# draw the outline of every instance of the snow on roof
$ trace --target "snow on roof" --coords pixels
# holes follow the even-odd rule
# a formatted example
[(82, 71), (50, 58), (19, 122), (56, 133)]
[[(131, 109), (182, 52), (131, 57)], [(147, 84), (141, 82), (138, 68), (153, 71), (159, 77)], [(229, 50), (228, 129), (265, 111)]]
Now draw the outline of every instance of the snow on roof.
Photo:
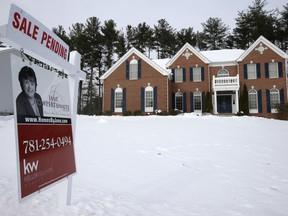
[(169, 68), (168, 70), (166, 67), (166, 63), (171, 59), (169, 58), (165, 58), (167, 59), (153, 59), (151, 60), (162, 68), (168, 72), (166, 73), (170, 73), (171, 72)]
[(236, 61), (245, 51), (246, 50), (238, 49), (222, 49), (224, 50), (220, 50), (204, 51), (200, 51), (200, 53), (212, 62), (225, 62)]

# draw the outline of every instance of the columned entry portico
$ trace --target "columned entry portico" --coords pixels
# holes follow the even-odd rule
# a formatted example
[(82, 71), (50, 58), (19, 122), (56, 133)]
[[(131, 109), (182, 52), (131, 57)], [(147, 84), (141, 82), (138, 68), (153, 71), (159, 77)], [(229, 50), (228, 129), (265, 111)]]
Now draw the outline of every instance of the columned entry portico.
[(235, 77), (217, 77), (213, 76), (213, 104), (214, 114), (225, 113), (233, 113), (235, 114), (239, 112), (239, 86), (240, 88), (239, 81), (239, 77), (238, 75)]

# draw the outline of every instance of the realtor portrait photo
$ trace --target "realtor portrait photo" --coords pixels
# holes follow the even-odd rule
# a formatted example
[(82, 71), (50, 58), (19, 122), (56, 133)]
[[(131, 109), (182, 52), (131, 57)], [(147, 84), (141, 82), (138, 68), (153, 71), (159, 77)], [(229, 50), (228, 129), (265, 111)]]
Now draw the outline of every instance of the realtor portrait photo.
[(37, 80), (36, 75), (34, 71), (31, 67), (25, 66), (23, 67), (22, 67), (18, 75), (18, 79), (20, 83), (21, 89), (21, 93), (17, 96), (16, 103), (17, 115), (20, 116), (43, 116), (43, 106), (41, 96), (36, 92), (37, 90)]

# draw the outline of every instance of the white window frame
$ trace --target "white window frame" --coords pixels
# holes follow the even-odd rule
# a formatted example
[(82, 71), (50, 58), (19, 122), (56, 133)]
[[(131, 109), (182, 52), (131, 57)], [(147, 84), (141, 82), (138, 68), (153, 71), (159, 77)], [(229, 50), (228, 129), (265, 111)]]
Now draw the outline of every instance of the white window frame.
[(258, 95), (256, 90), (254, 89), (250, 89), (248, 92), (248, 97), (249, 109), (249, 113), (258, 113)]
[(247, 64), (247, 79), (257, 79), (257, 69), (256, 64)]
[(269, 78), (279, 78), (279, 76), (278, 63), (276, 62), (270, 62), (269, 64), (268, 62), (269, 74)]
[(132, 80), (137, 80), (138, 78), (138, 61), (136, 59), (132, 59), (130, 62), (129, 67), (129, 79)]
[(193, 70), (193, 82), (201, 82), (202, 81), (201, 72), (201, 67), (194, 67)]
[(223, 68), (219, 70), (217, 74), (217, 77), (229, 77), (229, 71), (226, 69)]
[[(193, 93), (193, 100), (194, 112), (198, 113), (202, 113), (202, 93), (198, 91), (197, 91)], [(200, 108), (199, 106), (200, 103)]]
[(280, 102), (280, 93), (278, 89), (274, 88), (270, 90), (270, 101), (271, 113), (277, 113), (277, 109), (276, 104), (277, 106)]
[(153, 112), (154, 110), (154, 95), (153, 88), (151, 86), (147, 86), (145, 89), (145, 112)]
[(123, 92), (122, 88), (119, 88), (119, 87), (115, 89), (115, 112), (122, 112), (123, 110)]
[(177, 92), (175, 95), (175, 110), (183, 111), (183, 93), (181, 92)]
[(175, 68), (175, 83), (182, 83), (183, 81), (183, 69), (181, 68)]

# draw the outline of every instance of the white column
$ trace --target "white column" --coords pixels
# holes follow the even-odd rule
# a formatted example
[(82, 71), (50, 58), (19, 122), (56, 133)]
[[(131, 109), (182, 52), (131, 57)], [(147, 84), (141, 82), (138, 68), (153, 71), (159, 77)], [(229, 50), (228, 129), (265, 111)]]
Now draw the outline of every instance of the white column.
[(214, 91), (214, 114), (218, 114), (217, 107), (217, 91)]
[(238, 90), (236, 90), (235, 93), (235, 99), (236, 111), (236, 115), (239, 111), (239, 101)]

